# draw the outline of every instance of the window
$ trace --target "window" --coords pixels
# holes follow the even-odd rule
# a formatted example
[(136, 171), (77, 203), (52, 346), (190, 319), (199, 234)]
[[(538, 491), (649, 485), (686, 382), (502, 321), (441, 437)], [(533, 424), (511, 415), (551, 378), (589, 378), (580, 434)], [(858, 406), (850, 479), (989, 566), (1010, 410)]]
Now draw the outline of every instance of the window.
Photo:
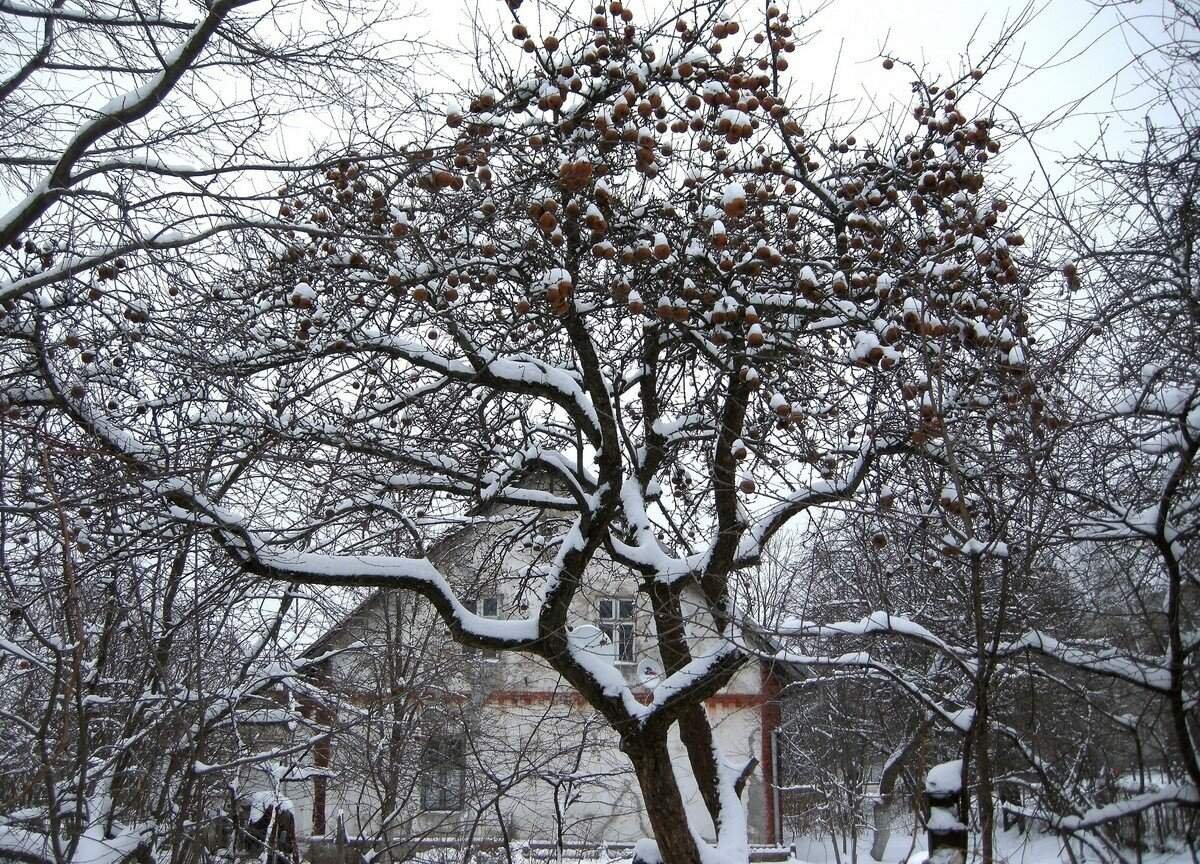
[(463, 808), (465, 777), (464, 740), (461, 734), (434, 734), (427, 742), (422, 758), (422, 770), (420, 784), (421, 808), (428, 811), (455, 811)]
[[(484, 618), (493, 619), (499, 619), (499, 598), (493, 595), (464, 601), (464, 606), (471, 612)], [(485, 649), (480, 653), (483, 660), (490, 662), (497, 662), (499, 658), (497, 651)], [(476, 654), (476, 649), (467, 646), (463, 652), (470, 655)]]
[(617, 663), (634, 663), (634, 624), (635, 602), (633, 598), (613, 597), (605, 597), (600, 600), (599, 606), (601, 630), (614, 646), (614, 658)]

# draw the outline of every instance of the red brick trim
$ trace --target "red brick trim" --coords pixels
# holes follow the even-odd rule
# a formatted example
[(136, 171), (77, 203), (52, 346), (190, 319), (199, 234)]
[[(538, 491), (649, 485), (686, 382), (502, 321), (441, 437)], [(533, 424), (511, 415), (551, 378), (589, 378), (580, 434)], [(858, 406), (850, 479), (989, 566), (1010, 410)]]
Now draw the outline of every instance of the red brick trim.
[(586, 705), (586, 701), (582, 695), (577, 692), (563, 690), (547, 691), (525, 690), (498, 690), (490, 693), (486, 699), (486, 703), (501, 706), (526, 706), (550, 703), (563, 704), (569, 704), (575, 707), (582, 707)]
[(760, 760), (762, 767), (765, 822), (766, 820), (766, 843), (777, 844), (781, 841), (777, 834), (777, 823), (775, 787), (777, 780), (775, 776), (774, 743), (774, 735), (781, 722), (781, 705), (779, 699), (782, 688), (780, 682), (771, 672), (768, 664), (764, 663), (760, 665), (761, 685), (761, 755)]
[[(487, 703), (499, 706), (523, 706), (549, 703), (570, 704), (576, 707), (584, 707), (587, 701), (578, 692), (559, 690), (551, 691), (529, 690), (498, 690), (488, 694)], [(706, 700), (705, 704), (711, 708), (736, 708), (759, 707), (765, 701), (762, 693), (719, 693)], [(640, 688), (634, 691), (635, 697), (644, 704), (648, 704), (652, 697), (651, 691)]]

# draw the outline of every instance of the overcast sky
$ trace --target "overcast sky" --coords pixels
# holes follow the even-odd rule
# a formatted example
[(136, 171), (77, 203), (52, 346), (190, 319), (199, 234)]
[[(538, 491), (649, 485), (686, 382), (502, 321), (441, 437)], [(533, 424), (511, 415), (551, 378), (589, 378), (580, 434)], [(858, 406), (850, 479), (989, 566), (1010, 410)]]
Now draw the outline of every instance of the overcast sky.
[[(906, 103), (912, 76), (898, 67), (889, 73), (880, 66), (881, 50), (924, 67), (930, 77), (956, 75), (975, 62), (1014, 20), (1026, 16), (1031, 19), (1010, 44), (999, 67), (984, 82), (991, 95), (1007, 89), (1003, 102), (1031, 127), (1049, 119), (1060, 121), (1036, 137), (1042, 156), (1050, 161), (1094, 142), (1103, 129), (1113, 147), (1130, 142), (1131, 122), (1139, 123), (1144, 93), (1137, 87), (1141, 76), (1129, 65), (1132, 56), (1163, 35), (1169, 0), (1144, 0), (1115, 4), (1093, 0), (976, 0), (835, 0), (813, 17), (805, 31), (816, 35), (793, 55), (792, 74), (807, 92), (827, 94), (836, 75), (834, 90), (847, 115), (862, 114), (873, 104)], [(479, 4), (457, 0), (415, 0), (422, 27), (435, 42), (461, 46), (466, 44), (467, 23), (475, 10), (499, 29), (507, 18), (500, 0), (484, 0)], [(1028, 155), (1012, 153), (1014, 173), (1030, 176), (1036, 169)], [(536, 0), (526, 0), (520, 14), (536, 34)], [(780, 4), (796, 19), (819, 3)], [(664, 8), (667, 3), (632, 0), (634, 9)], [(1114, 106), (1127, 110), (1124, 122), (1114, 119)], [(1061, 109), (1083, 99), (1069, 114)]]
[[(1034, 138), (1042, 165), (1052, 172), (1059, 157), (1093, 146), (1103, 130), (1110, 148), (1121, 149), (1134, 141), (1143, 115), (1146, 89), (1137, 87), (1143, 75), (1131, 65), (1131, 58), (1162, 38), (1170, 6), (1169, 0), (989, 0), (832, 0), (797, 32), (810, 38), (790, 57), (795, 93), (820, 100), (833, 91), (841, 118), (869, 116), (873, 106), (905, 106), (910, 100), (911, 73), (898, 64), (890, 73), (880, 66), (880, 51), (924, 68), (927, 79), (944, 81), (974, 64), (1016, 18), (1030, 19), (981, 84), (991, 96), (1004, 92), (1002, 103), (1028, 126), (1048, 124)], [(405, 22), (403, 36), (422, 35), (432, 42), (449, 47), (469, 46), (472, 16), (507, 34), (511, 20), (501, 0), (411, 0), (414, 18)], [(328, 140), (332, 128), (323, 116), (291, 116), (276, 138), (279, 152), (302, 159), (316, 143)], [(1026, 147), (1019, 145), (1006, 150), (1006, 169), (1021, 188), (1029, 179), (1040, 188), (1039, 165)], [(439, 54), (431, 88), (445, 92), (449, 88), (440, 81), (469, 80), (468, 63), (459, 67)], [(525, 0), (520, 14), (535, 36), (539, 31), (538, 0)], [(793, 23), (820, 6), (820, 0), (796, 4), (775, 0), (790, 11)], [(761, 13), (759, 1), (730, 0), (729, 8), (745, 7), (747, 24)], [(650, 8), (661, 13), (672, 0), (630, 0), (635, 10)], [(0, 188), (0, 210), (20, 191)], [(562, 0), (587, 13), (587, 0)], [(112, 94), (99, 87), (93, 97), (100, 102)], [(639, 11), (639, 22), (651, 17)]]

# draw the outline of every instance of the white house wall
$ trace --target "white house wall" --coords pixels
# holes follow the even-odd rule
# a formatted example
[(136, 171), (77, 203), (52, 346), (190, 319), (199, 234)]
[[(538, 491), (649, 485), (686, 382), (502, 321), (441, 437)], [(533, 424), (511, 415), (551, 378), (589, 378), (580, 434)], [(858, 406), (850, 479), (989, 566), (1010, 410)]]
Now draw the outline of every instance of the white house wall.
[[(530, 777), (505, 790), (499, 801), (509, 839), (554, 842), (561, 824), (565, 840), (572, 843), (629, 842), (651, 834), (634, 776), (612, 733), (598, 718), (589, 731), (596, 743), (587, 749), (575, 773), (593, 779), (576, 786), (574, 800), (556, 813), (553, 788), (544, 778)], [(571, 706), (569, 722), (560, 713), (549, 723), (538, 724), (547, 707), (544, 703), (523, 705), (487, 703), (481, 710), (480, 725), (489, 728), (491, 736), (510, 737), (513, 746), (507, 755), (485, 745), (478, 761), (486, 762), (489, 755), (512, 757), (524, 744), (536, 751), (564, 730), (577, 735), (590, 712), (585, 706)], [(477, 840), (500, 838), (504, 832), (491, 804), (491, 790), (485, 788), (459, 812), (420, 813), (413, 807), (397, 836), (464, 839), (471, 832)], [(374, 834), (380, 823), (379, 803), (359, 779), (345, 774), (330, 783), (326, 795), (326, 833), (333, 833), (340, 811), (350, 836)], [(708, 707), (717, 743), (726, 759), (739, 766), (761, 754), (761, 713), (759, 708), (716, 705)], [(682, 794), (692, 822), (710, 839), (714, 832), (676, 731), (672, 730), (669, 745)], [(761, 765), (752, 776), (742, 799), (747, 803), (752, 842), (767, 841)], [(285, 782), (283, 791), (291, 799), (300, 833), (310, 834), (313, 824), (313, 782)], [(512, 762), (485, 766), (502, 775), (512, 771)], [(332, 770), (339, 773), (339, 754), (335, 747)], [(565, 749), (569, 750), (576, 742), (570, 739)]]
[[(442, 648), (453, 658), (466, 658), (458, 674), (440, 683), (457, 710), (473, 707), (478, 725), (496, 745), (494, 754), (483, 753), (479, 761), (495, 775), (509, 775), (515, 766), (530, 768), (522, 747), (571, 750), (592, 712), (543, 660), (515, 653), (504, 653), (493, 663), (449, 643), (448, 636)], [(554, 792), (548, 776), (529, 776), (499, 796), (499, 808), (510, 840), (554, 840), (561, 824), (567, 841), (587, 843), (633, 841), (650, 833), (635, 780), (613, 732), (595, 718), (588, 727), (596, 745), (587, 748), (575, 774), (605, 778), (603, 784), (581, 786), (571, 804), (556, 815)], [(437, 564), (465, 596), (486, 596), (498, 588), (501, 617), (519, 616), (523, 573), (537, 553), (529, 549), (507, 548), (499, 562), (487, 528), (467, 528), (439, 549)], [(763, 755), (760, 667), (752, 663), (744, 667), (709, 706), (716, 740), (724, 757), (738, 767)], [(637, 665), (619, 665), (630, 685), (641, 685), (638, 668), (647, 658), (661, 664), (653, 645), (653, 623), (647, 597), (638, 594), (624, 572), (600, 558), (571, 605), (572, 626), (597, 624), (597, 602), (604, 595), (637, 597)], [(332, 686), (368, 694), (375, 690), (361, 652), (377, 650), (386, 603), (379, 594), (321, 647), (346, 649), (329, 663), (328, 682)], [(410, 834), (461, 838), (473, 823), (475, 839), (501, 837), (500, 818), (491, 802), (497, 795), (484, 788), (474, 803), (482, 813), (406, 813), (405, 831)], [(363, 785), (344, 774), (328, 783), (325, 809), (327, 834), (335, 829), (337, 812), (344, 813), (349, 833), (372, 833), (378, 826), (380, 807)], [(711, 838), (713, 830), (675, 730), (669, 741), (679, 783), (693, 822)], [(768, 839), (761, 764), (745, 789), (752, 843)], [(696, 655), (716, 649), (720, 644), (710, 619), (684, 597), (690, 642)], [(312, 783), (286, 783), (302, 834), (313, 826)], [(341, 761), (335, 739), (331, 769), (337, 774)], [(429, 626), (445, 630), (429, 613)], [(538, 721), (553, 706), (551, 721)], [(501, 510), (492, 514), (493, 520), (510, 514)]]

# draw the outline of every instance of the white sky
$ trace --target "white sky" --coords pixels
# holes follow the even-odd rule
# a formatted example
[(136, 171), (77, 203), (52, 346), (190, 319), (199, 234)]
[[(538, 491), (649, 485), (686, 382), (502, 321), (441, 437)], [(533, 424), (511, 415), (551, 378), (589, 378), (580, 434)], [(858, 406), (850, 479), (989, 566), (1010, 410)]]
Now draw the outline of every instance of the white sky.
[[(1124, 147), (1131, 141), (1130, 129), (1140, 125), (1144, 93), (1138, 86), (1141, 76), (1130, 65), (1131, 57), (1162, 36), (1169, 0), (1142, 0), (1113, 7), (1109, 0), (1035, 0), (833, 0), (803, 31), (817, 35), (790, 57), (792, 75), (806, 93), (826, 94), (836, 76), (835, 94), (843, 101), (847, 117), (867, 112), (872, 104), (907, 103), (912, 75), (899, 66), (889, 72), (880, 68), (880, 50), (924, 67), (929, 77), (956, 75), (983, 53), (1012, 21), (1024, 15), (1032, 18), (1008, 47), (1002, 64), (984, 80), (985, 91), (994, 95), (1007, 88), (1003, 103), (1029, 125), (1039, 125), (1048, 118), (1063, 120), (1063, 106), (1083, 100), (1063, 121), (1039, 133), (1036, 139), (1043, 159), (1050, 161), (1093, 144), (1103, 129), (1111, 146)], [(510, 20), (500, 0), (414, 0), (420, 28), (436, 43), (461, 47), (468, 44), (468, 22), (475, 11), (498, 28)], [(1009, 157), (1014, 174), (1023, 179), (1037, 172), (1028, 154), (1012, 153)], [(519, 13), (536, 37), (537, 0), (526, 0)], [(818, 3), (790, 4), (776, 0), (795, 20)], [(667, 8), (664, 0), (632, 1), (634, 10)], [(1114, 107), (1128, 111), (1123, 122), (1114, 119)], [(586, 13), (589, 3), (577, 0), (577, 8)]]
[[(1028, 125), (1037, 125), (1047, 118), (1063, 119), (1062, 107), (1083, 100), (1066, 118), (1037, 135), (1039, 153), (1050, 166), (1061, 154), (1073, 154), (1094, 143), (1103, 129), (1111, 146), (1126, 147), (1142, 118), (1140, 74), (1130, 67), (1131, 56), (1162, 36), (1170, 0), (1104, 0), (857, 0), (833, 0), (796, 33), (812, 38), (789, 57), (795, 92), (820, 100), (832, 89), (839, 102), (839, 118), (863, 117), (875, 106), (905, 106), (910, 98), (911, 74), (900, 66), (889, 72), (880, 68), (880, 50), (926, 68), (926, 78), (947, 80), (974, 63), (1013, 19), (1024, 16), (1032, 19), (1010, 45), (999, 67), (989, 72), (981, 89), (993, 95), (1009, 88), (1002, 102)], [(412, 19), (405, 21), (402, 36), (423, 36), (435, 44), (459, 48), (470, 45), (470, 22), (473, 15), (507, 35), (511, 19), (502, 0), (411, 0)], [(311, 144), (328, 138), (330, 128), (325, 117), (297, 116), (289, 118), (277, 141), (280, 152), (300, 158)], [(1030, 176), (1038, 187), (1036, 162), (1016, 147), (1005, 159), (1019, 186)], [(469, 80), (469, 67), (443, 57), (436, 59), (438, 77), (449, 82)], [(823, 0), (774, 1), (790, 12), (793, 25)], [(630, 0), (640, 22), (648, 17), (640, 9), (663, 10), (670, 5), (689, 5), (679, 0)], [(748, 25), (762, 13), (759, 0), (729, 0), (728, 9), (745, 8), (741, 19)], [(539, 34), (538, 1), (526, 0), (519, 12), (535, 36)], [(561, 0), (585, 15), (592, 0)], [(6, 206), (17, 190), (0, 190), (0, 206)], [(1114, 106), (1126, 110), (1123, 120), (1114, 120)], [(430, 75), (433, 90), (448, 89)]]

